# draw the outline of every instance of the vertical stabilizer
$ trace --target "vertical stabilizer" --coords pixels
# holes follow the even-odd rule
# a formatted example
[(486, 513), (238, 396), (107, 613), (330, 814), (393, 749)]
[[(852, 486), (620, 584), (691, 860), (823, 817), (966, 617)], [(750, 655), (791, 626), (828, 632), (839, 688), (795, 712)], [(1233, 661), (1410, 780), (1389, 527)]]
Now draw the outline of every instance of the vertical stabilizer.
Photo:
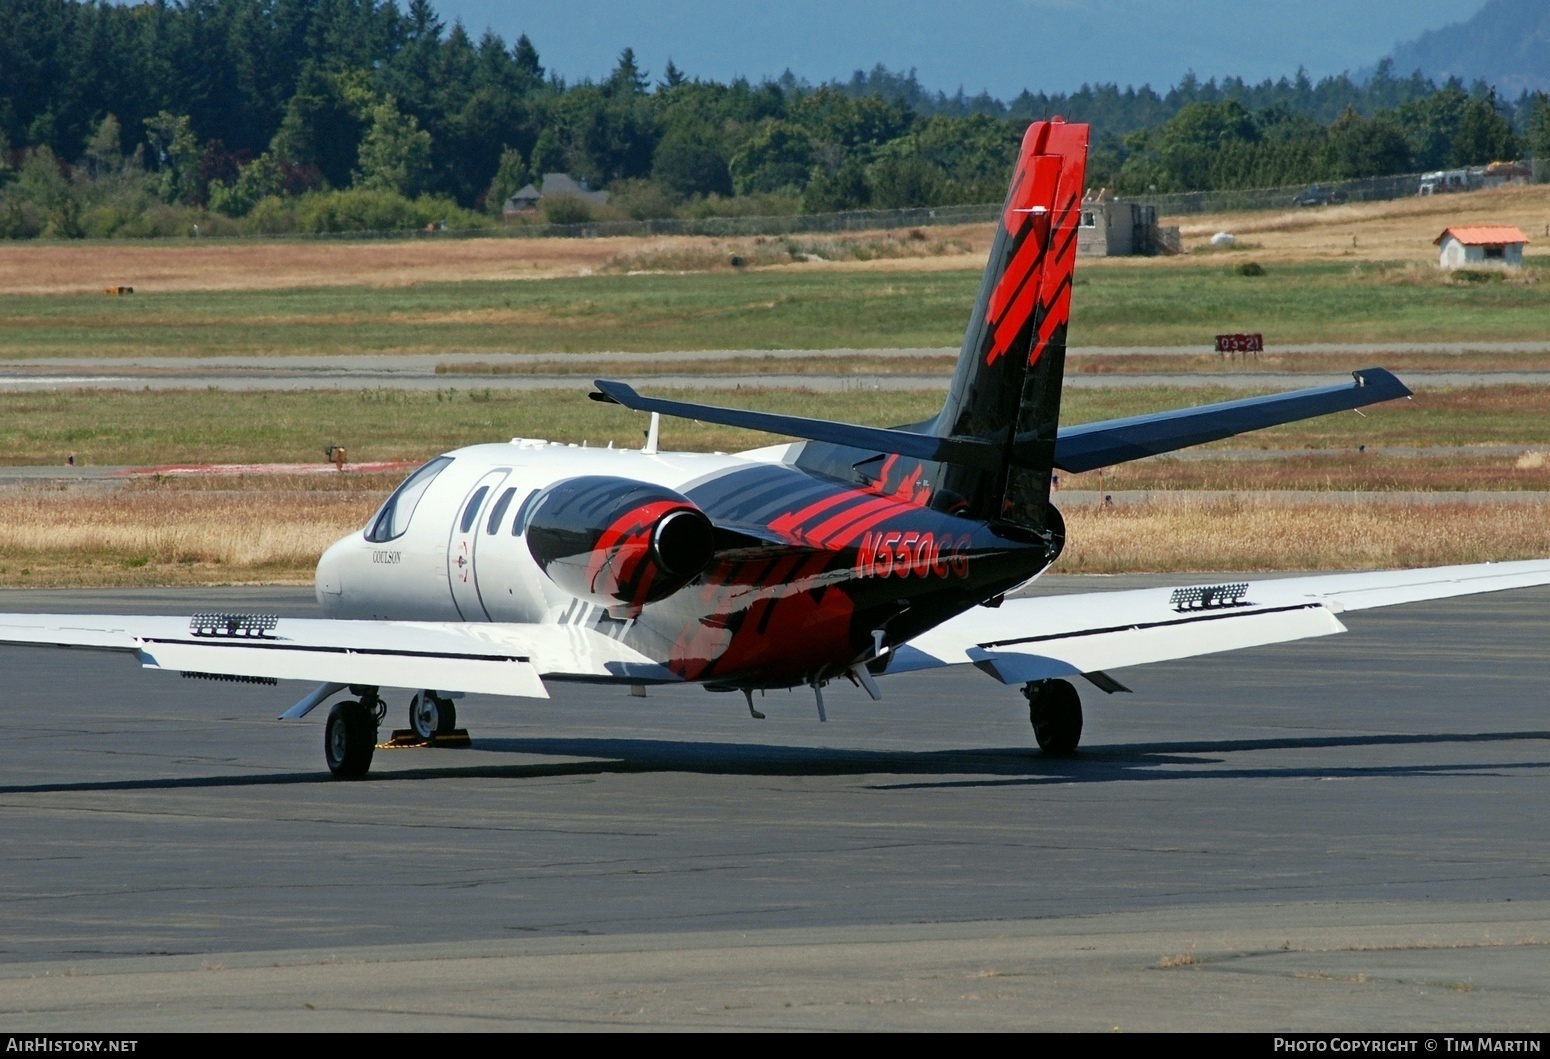
[(937, 489), (962, 498), (971, 514), (1045, 531), (1059, 408), (1069, 310), (1090, 126), (1057, 120), (1033, 123), (1026, 132), (945, 406), (927, 429), (935, 435), (981, 439), (999, 445), (1006, 456), (996, 472), (946, 464), (941, 471)]

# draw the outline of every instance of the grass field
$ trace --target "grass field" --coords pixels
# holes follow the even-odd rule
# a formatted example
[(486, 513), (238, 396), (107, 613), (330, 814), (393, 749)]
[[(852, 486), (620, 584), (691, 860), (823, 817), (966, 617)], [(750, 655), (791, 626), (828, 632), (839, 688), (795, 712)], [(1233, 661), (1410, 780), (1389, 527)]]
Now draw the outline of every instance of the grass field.
[[(575, 390), (529, 391), (462, 389), (433, 392), (388, 390), (276, 392), (173, 391), (73, 391), (0, 394), (0, 464), (56, 465), (72, 454), (84, 465), (151, 465), (181, 462), (322, 461), (325, 444), (345, 445), (353, 460), (420, 459), (462, 445), (521, 436), (580, 443), (639, 447), (646, 417), (587, 399), (589, 387), (579, 381)], [(1271, 429), (1216, 444), (1214, 448), (1323, 448), (1350, 451), (1357, 447), (1509, 445), (1550, 448), (1550, 391), (1527, 385), (1422, 392), (1413, 399)], [(713, 402), (881, 426), (929, 419), (941, 406), (941, 392), (814, 392), (770, 389), (716, 393)], [(1061, 421), (1073, 424), (1242, 397), (1245, 391), (1202, 388), (1141, 387), (1066, 391)], [(736, 451), (779, 440), (768, 435), (682, 420), (664, 422), (663, 447), (705, 451)], [(704, 400), (705, 393), (653, 389), (655, 395)]]
[(1516, 491), (1545, 492), (1550, 489), (1550, 455), (1539, 449), (1480, 454), (1392, 455), (1384, 452), (1354, 453), (1349, 448), (1324, 454), (1296, 454), (1267, 459), (1209, 459), (1165, 457), (1119, 465), (1100, 472), (1061, 476), (1065, 489), (1262, 492), (1267, 491), (1319, 491), (1371, 494), (1406, 491)]
[(1550, 553), (1550, 534), (1544, 505), (1420, 504), (1374, 498), (1359, 504), (1328, 503), (1282, 504), (1265, 498), (1246, 497), (1229, 500), (1119, 506), (1112, 509), (1068, 506), (1062, 510), (1067, 524), (1067, 548), (1054, 570), (1069, 573), (1116, 573), (1143, 570), (1159, 571), (1368, 569), (1444, 565), (1547, 557)]
[(0, 494), (0, 586), (114, 586), (156, 584), (247, 583), (310, 583), (318, 556), (333, 541), (363, 524), (392, 483), (377, 480), (369, 490), (188, 490), (157, 483), (120, 491), (25, 489)]
[[(12, 587), (275, 583), (310, 584), (318, 555), (334, 540), (362, 526), (382, 497), (371, 489), (300, 491), (280, 488), (246, 491), (188, 488), (164, 481), (121, 492), (20, 490), (0, 494), (0, 585)], [(1543, 557), (1550, 548), (1544, 505), (1421, 504), (1375, 497), (1356, 505), (1345, 503), (1286, 504), (1251, 496), (1223, 501), (1149, 503), (1103, 508), (1069, 503), (1062, 506), (1068, 528), (1068, 548), (1055, 569), (1067, 573), (1114, 573), (1141, 570), (1174, 571), (1374, 568)]]
[[(1064, 479), (1064, 489), (1340, 490), (1370, 494), (1355, 510), (1349, 502), (1287, 505), (1262, 494), (1237, 500), (1128, 505), (1106, 511), (1072, 500), (1065, 505), (1071, 542), (1060, 568), (1069, 571), (1338, 568), (1550, 555), (1550, 530), (1540, 505), (1417, 504), (1381, 495), (1392, 490), (1550, 490), (1550, 392), (1535, 388), (1447, 391), (1281, 428), (1214, 446), (1327, 449), (1326, 453), (1264, 459), (1148, 460)], [(69, 451), (83, 464), (282, 461), (321, 462), (324, 442), (346, 443), (355, 460), (422, 459), (447, 448), (519, 434), (638, 446), (644, 417), (587, 400), (576, 393), (370, 391), (365, 393), (81, 392), (0, 396), (0, 444), (11, 463), (60, 463)], [(138, 479), (118, 487), (12, 488), (0, 493), (0, 586), (216, 583), (306, 583), (325, 545), (360, 525), (397, 481), (398, 474), (329, 474), (317, 476)], [(935, 393), (865, 395), (766, 390), (725, 394), (726, 403), (883, 424), (925, 419), (941, 401)], [(1191, 389), (1068, 391), (1066, 421), (1088, 421), (1236, 395)], [(671, 420), (664, 426), (664, 446), (701, 449), (746, 448), (766, 440), (759, 435)], [(1390, 457), (1385, 446), (1514, 446), (1513, 451)]]
[[(679, 274), (621, 275), (624, 265), (673, 261), (681, 249), (552, 240), (505, 261), (499, 240), (473, 244), (173, 246), (114, 248), (4, 248), (0, 256), (0, 359), (62, 356), (557, 352), (576, 359), (535, 371), (640, 373), (606, 353), (714, 349), (886, 349), (956, 347), (979, 280), (976, 252), (731, 270), (720, 249), (690, 248), (712, 270)], [(1284, 427), (1214, 446), (1321, 451), (1271, 459), (1151, 460), (1065, 480), (1066, 489), (1348, 490), (1381, 494), (1363, 505), (1312, 503), (1293, 508), (1266, 498), (1068, 510), (1072, 544), (1060, 568), (1073, 571), (1375, 566), (1550, 554), (1539, 505), (1410, 504), (1381, 493), (1408, 490), (1550, 490), (1550, 391), (1502, 387), (1421, 393), (1413, 400)], [(1512, 281), (1459, 282), (1399, 254), (1391, 261), (1329, 248), (1342, 214), (1316, 212), (1258, 222), (1264, 246), (1159, 261), (1083, 262), (1077, 276), (1070, 341), (1077, 346), (1197, 345), (1204, 351), (1218, 330), (1261, 330), (1271, 344), (1544, 341), (1550, 338), (1550, 286), (1543, 257)], [(586, 400), (584, 379), (573, 390), (524, 393), (480, 388), (476, 374), (451, 374), (442, 392), (68, 392), (0, 394), (0, 463), (147, 465), (181, 462), (322, 461), (323, 445), (347, 445), (353, 460), (420, 459), (464, 444), (522, 436), (638, 447), (645, 417)], [(396, 476), (350, 475), (297, 479), (152, 480), (118, 488), (9, 489), (0, 494), (0, 585), (306, 582), (321, 547), (363, 522)], [(936, 412), (942, 394), (865, 391), (865, 371), (948, 373), (948, 357), (906, 362), (879, 356), (781, 361), (777, 370), (858, 373), (857, 389), (836, 394), (767, 389), (717, 393), (714, 402), (880, 425), (919, 421)], [(1076, 423), (1244, 396), (1246, 390), (1126, 389), (1066, 391), (1063, 422)], [(1077, 357), (1074, 372), (1351, 369), (1350, 357), (1322, 354), (1230, 362), (1202, 357)], [(1394, 368), (1545, 369), (1550, 355), (1495, 352), (1372, 357)], [(60, 285), (63, 268), (109, 270), (138, 259), (162, 279), (119, 299)], [(703, 424), (667, 421), (663, 447), (734, 451), (778, 439)], [(665, 370), (767, 372), (776, 366), (754, 355), (708, 366), (668, 355), (657, 364)], [(1393, 206), (1390, 226), (1432, 224), (1431, 214)], [(1439, 446), (1467, 450), (1400, 457), (1384, 450)], [(1267, 274), (1246, 277), (1235, 266), (1262, 256)]]
[(1408, 197), (1384, 202), (1354, 203), (1337, 206), (1163, 218), (1162, 223), (1179, 225), (1185, 248), (1201, 248), (1218, 231), (1229, 231), (1267, 261), (1404, 261), (1427, 265), (1436, 264), (1436, 250), (1431, 241), (1446, 227), (1464, 225), (1517, 225), (1531, 240), (1530, 253), (1543, 253), (1545, 236), (1550, 236), (1550, 185), (1513, 186), (1464, 194)]
[[(389, 287), (338, 286), (269, 291), (144, 292), (114, 299), (92, 294), (0, 296), (0, 358), (245, 355), (316, 355), (547, 352), (589, 353), (719, 349), (931, 348), (958, 345), (979, 281), (974, 271), (768, 271), (671, 275), (595, 275), (531, 283), (465, 282)], [(1268, 265), (1265, 276), (1239, 276), (1226, 254), (1206, 265), (1146, 268), (1114, 263), (1083, 263), (1077, 274), (1069, 341), (1074, 346), (1210, 345), (1220, 331), (1260, 331), (1270, 344), (1545, 340), (1550, 334), (1550, 287), (1537, 264), (1516, 282), (1451, 283), (1432, 269), (1345, 264)]]

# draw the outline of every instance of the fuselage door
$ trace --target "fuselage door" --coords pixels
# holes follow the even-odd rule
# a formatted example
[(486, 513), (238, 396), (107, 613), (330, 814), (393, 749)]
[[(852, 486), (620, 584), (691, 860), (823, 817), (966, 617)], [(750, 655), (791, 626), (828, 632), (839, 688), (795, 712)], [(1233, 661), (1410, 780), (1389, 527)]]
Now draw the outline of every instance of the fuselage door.
[(480, 597), (475, 567), (484, 514), (499, 494), (499, 488), (510, 473), (510, 468), (500, 468), (486, 473), (475, 484), (455, 513), (448, 550), (448, 575), (454, 604), (464, 621), (486, 621), (491, 619)]

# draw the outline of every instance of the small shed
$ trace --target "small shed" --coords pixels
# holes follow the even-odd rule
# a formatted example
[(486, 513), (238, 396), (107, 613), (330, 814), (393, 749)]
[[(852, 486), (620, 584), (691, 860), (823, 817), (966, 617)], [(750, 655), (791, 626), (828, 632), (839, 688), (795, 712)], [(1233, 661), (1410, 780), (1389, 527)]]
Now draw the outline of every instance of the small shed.
[(1523, 263), (1523, 249), (1529, 238), (1516, 226), (1460, 226), (1446, 228), (1433, 242), (1440, 247), (1439, 267), (1450, 269), (1471, 265), (1498, 265), (1508, 267), (1521, 268)]
[(1105, 191), (1082, 202), (1078, 233), (1078, 256), (1085, 257), (1123, 256), (1156, 253), (1160, 251), (1156, 207), (1152, 205), (1111, 200)]

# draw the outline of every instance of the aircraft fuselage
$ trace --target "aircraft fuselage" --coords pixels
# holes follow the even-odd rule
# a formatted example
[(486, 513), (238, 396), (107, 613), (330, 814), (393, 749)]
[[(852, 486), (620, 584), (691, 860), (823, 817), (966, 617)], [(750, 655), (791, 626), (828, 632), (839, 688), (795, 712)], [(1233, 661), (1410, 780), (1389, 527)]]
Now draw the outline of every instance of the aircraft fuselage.
[[(829, 679), (951, 617), (1033, 578), (1056, 557), (1044, 538), (926, 507), (927, 490), (882, 492), (822, 476), (784, 461), (789, 445), (736, 455), (583, 448), (520, 439), (453, 451), (400, 525), (374, 523), (332, 545), (318, 565), (317, 596), (327, 617), (580, 625), (618, 638), (684, 680), (735, 688), (785, 687)], [(632, 566), (646, 553), (653, 526), (685, 499), (714, 529), (713, 551), (680, 586)], [(556, 543), (539, 540), (546, 507), (564, 506), (565, 522), (585, 525), (589, 511), (604, 512), (592, 538), (579, 531)]]

